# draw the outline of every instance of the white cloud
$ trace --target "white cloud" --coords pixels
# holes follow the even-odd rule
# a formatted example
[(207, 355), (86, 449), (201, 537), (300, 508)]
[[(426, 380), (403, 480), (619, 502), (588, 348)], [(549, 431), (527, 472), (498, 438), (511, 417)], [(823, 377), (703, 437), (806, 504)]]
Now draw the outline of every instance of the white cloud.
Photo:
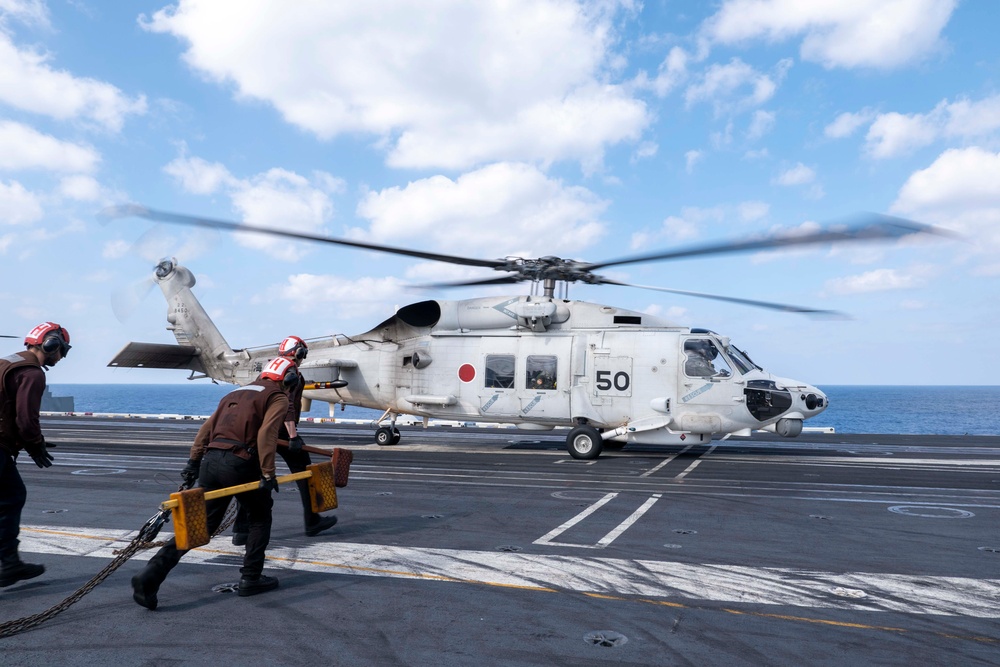
[(58, 190), (63, 197), (79, 201), (97, 201), (101, 196), (101, 187), (97, 180), (90, 176), (84, 175), (74, 175), (61, 178)]
[(688, 78), (688, 63), (691, 57), (681, 48), (675, 46), (669, 51), (667, 57), (660, 63), (656, 78), (650, 80), (645, 72), (641, 72), (639, 76), (631, 83), (632, 87), (638, 90), (650, 90), (658, 97), (663, 98)]
[(693, 173), (695, 165), (704, 158), (704, 152), (700, 150), (690, 150), (685, 152), (685, 164), (687, 173)]
[(421, 248), (453, 253), (461, 251), (492, 258), (505, 256), (516, 251), (536, 255), (574, 252), (593, 244), (605, 230), (599, 218), (608, 204), (585, 188), (567, 185), (550, 178), (533, 166), (517, 163), (497, 163), (463, 175), (455, 180), (440, 175), (411, 182), (406, 187), (394, 187), (367, 194), (357, 205), (357, 215), (372, 221), (368, 230), (354, 230), (351, 235), (399, 245), (403, 241), (418, 241)]
[(100, 156), (93, 148), (59, 140), (49, 135), (43, 134), (28, 126), (17, 122), (0, 120), (0, 170), (13, 171), (31, 169), (40, 169), (59, 172), (70, 172), (77, 173), (93, 171), (100, 160)]
[(203, 159), (196, 157), (179, 157), (166, 165), (162, 170), (177, 179), (185, 191), (197, 194), (212, 194), (224, 185), (237, 185), (237, 180), (230, 173), (226, 167), (220, 163), (210, 163)]
[[(287, 170), (275, 168), (246, 181), (240, 181), (231, 193), (234, 208), (240, 212), (242, 221), (246, 224), (302, 232), (318, 232), (332, 215), (332, 205), (327, 194), (313, 185), (308, 179)], [(301, 243), (280, 240), (273, 237), (257, 234), (238, 234), (237, 239), (243, 245), (265, 251), (268, 256), (293, 261), (299, 258), (305, 249)]]
[(781, 173), (773, 182), (778, 185), (787, 186), (792, 186), (808, 184), (815, 180), (815, 173), (813, 169), (799, 162), (793, 167)]
[(43, 0), (0, 0), (0, 27), (4, 24), (9, 17), (26, 24), (48, 28), (50, 24), (48, 8)]
[(700, 237), (705, 227), (724, 221), (727, 215), (727, 209), (722, 206), (709, 208), (693, 207), (683, 207), (680, 216), (669, 216), (664, 219), (659, 228), (651, 232), (638, 232), (633, 234), (630, 245), (632, 249), (642, 249), (654, 245), (668, 244), (673, 245)]
[(936, 224), (958, 231), (976, 242), (961, 247), (969, 253), (980, 253), (993, 257), (1000, 251), (1000, 180), (1000, 154), (977, 147), (950, 149), (944, 152), (927, 168), (913, 173), (904, 184), (891, 208), (891, 212)]
[(907, 153), (930, 144), (942, 138), (967, 140), (994, 135), (1000, 128), (1000, 94), (975, 102), (962, 98), (953, 103), (944, 100), (927, 114), (902, 114), (894, 112), (878, 115), (869, 129), (866, 139), (866, 152), (873, 158), (888, 158)]
[(754, 141), (762, 137), (773, 129), (776, 116), (774, 112), (768, 112), (761, 110), (756, 110), (753, 115), (750, 126), (747, 133), (748, 140)]
[(264, 298), (289, 304), (292, 311), (300, 313), (308, 312), (321, 305), (334, 304), (340, 318), (362, 317), (385, 313), (388, 305), (398, 301), (406, 285), (395, 277), (349, 279), (341, 276), (306, 274), (295, 274), (288, 277), (287, 283), (270, 288)]
[(884, 268), (871, 271), (858, 275), (829, 280), (826, 284), (826, 289), (835, 294), (845, 295), (915, 288), (924, 285), (926, 282), (922, 276), (893, 269)]
[(33, 223), (42, 218), (44, 213), (38, 196), (24, 188), (22, 184), (16, 181), (6, 182), (0, 181), (0, 224), (20, 225)]
[(233, 85), (239, 96), (271, 103), (287, 121), (324, 139), (355, 131), (377, 136), (387, 151), (387, 163), (397, 167), (465, 169), (496, 160), (538, 161), (576, 160), (595, 170), (607, 146), (637, 139), (651, 119), (645, 104), (612, 82), (622, 63), (613, 50), (617, 36), (614, 25), (621, 12), (635, 9), (625, 0), (580, 4), (558, 0), (516, 0), (500, 3), (470, 3), (459, 0), (441, 0), (431, 8), (403, 0), (374, 3), (327, 3), (279, 6), (260, 0), (201, 2), (184, 0), (139, 21), (146, 30), (174, 35), (188, 45), (184, 58), (192, 67), (219, 82)]
[(651, 158), (657, 154), (659, 146), (655, 143), (646, 141), (639, 145), (634, 152), (632, 158), (633, 162), (643, 159)]
[(717, 115), (732, 111), (738, 112), (767, 102), (774, 94), (778, 85), (784, 78), (791, 64), (789, 60), (780, 61), (772, 75), (763, 74), (738, 58), (733, 58), (728, 64), (722, 65), (717, 64), (710, 66), (697, 82), (688, 87), (684, 95), (685, 103), (688, 108), (700, 102), (711, 102)]
[(730, 0), (702, 26), (706, 35), (712, 41), (725, 44), (737, 44), (753, 40), (776, 42), (802, 37), (800, 53), (803, 60), (822, 64), (826, 68), (849, 68), (866, 67), (887, 69), (925, 58), (940, 47), (940, 34), (957, 4), (957, 0), (857, 0), (838, 2), (803, 2), (799, 0)]
[(46, 54), (18, 50), (6, 33), (0, 30), (0, 101), (20, 110), (40, 114), (61, 120), (83, 119), (114, 131), (120, 130), (127, 115), (146, 113), (145, 97), (129, 98), (113, 85), (89, 78), (76, 77), (65, 71), (53, 69), (48, 63), (49, 58)]
[(829, 138), (845, 138), (851, 135), (861, 126), (871, 122), (875, 115), (874, 111), (866, 108), (859, 112), (855, 113), (848, 112), (842, 113), (832, 122), (824, 128), (824, 135)]
[(737, 208), (741, 220), (745, 222), (753, 222), (766, 217), (769, 212), (770, 207), (768, 203), (757, 201), (747, 201), (739, 204)]

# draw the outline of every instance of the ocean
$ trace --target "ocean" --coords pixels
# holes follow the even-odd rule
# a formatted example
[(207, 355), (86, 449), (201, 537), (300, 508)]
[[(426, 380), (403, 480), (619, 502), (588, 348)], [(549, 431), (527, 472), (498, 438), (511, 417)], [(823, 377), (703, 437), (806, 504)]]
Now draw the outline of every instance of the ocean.
[[(1000, 435), (1000, 386), (820, 386), (830, 399), (830, 408), (806, 423), (812, 427), (833, 427), (837, 433), (976, 435)], [(186, 385), (92, 384), (50, 384), (52, 396), (74, 396), (76, 412), (148, 414), (209, 415), (220, 400), (234, 386), (192, 382)], [(373, 419), (380, 415), (379, 411), (348, 406), (342, 411), (338, 405), (334, 416), (345, 419)], [(302, 417), (330, 417), (328, 403), (314, 402), (310, 411)]]

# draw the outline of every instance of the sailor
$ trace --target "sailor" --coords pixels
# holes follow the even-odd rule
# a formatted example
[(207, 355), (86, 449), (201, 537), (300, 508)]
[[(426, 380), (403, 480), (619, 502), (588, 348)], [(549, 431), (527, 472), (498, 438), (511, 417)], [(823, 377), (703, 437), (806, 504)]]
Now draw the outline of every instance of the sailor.
[[(288, 412), (279, 430), (279, 442), (278, 453), (283, 459), (292, 473), (304, 472), (311, 463), (308, 452), (302, 450), (304, 442), (297, 432), (297, 427), (301, 414), (301, 399), (305, 384), (305, 378), (299, 372), (299, 381), (289, 392), (289, 405)], [(308, 480), (296, 480), (303, 508), (305, 535), (313, 537), (337, 524), (337, 516), (325, 517), (313, 511), (309, 491)], [(280, 343), (278, 351), (280, 357), (288, 359), (298, 367), (308, 354), (308, 345), (298, 336), (289, 336)], [(245, 511), (240, 507), (234, 524), (232, 541), (234, 545), (246, 544), (248, 531)]]
[[(189, 487), (197, 481), (208, 491), (260, 480), (258, 488), (235, 496), (248, 515), (248, 535), (238, 591), (242, 598), (275, 589), (279, 581), (262, 573), (271, 527), (272, 490), (278, 492), (274, 460), (279, 428), (288, 410), (288, 393), (300, 382), (295, 364), (279, 356), (268, 364), (257, 380), (224, 396), (215, 411), (199, 430), (190, 453), (190, 458), (181, 475)], [(178, 550), (172, 537), (150, 560), (143, 570), (132, 578), (133, 598), (140, 605), (152, 610), (156, 608), (158, 588), (186, 552)], [(222, 524), (231, 496), (206, 501), (207, 525), (210, 536)]]
[(684, 349), (687, 356), (685, 363), (685, 372), (688, 376), (699, 377), (713, 377), (717, 372), (709, 356), (713, 352), (712, 358), (717, 355), (711, 342), (699, 340), (690, 340), (685, 342)]
[(26, 563), (20, 560), (18, 550), (21, 513), (26, 501), (26, 488), (15, 465), (18, 454), (23, 448), (39, 468), (49, 468), (54, 458), (48, 453), (45, 440), (40, 428), (39, 417), (41, 402), (46, 386), (46, 378), (43, 369), (54, 365), (68, 354), (70, 337), (66, 329), (53, 322), (44, 322), (31, 330), (24, 340), (26, 350), (0, 359), (0, 587), (7, 587), (19, 581), (37, 577), (45, 571), (44, 565)]

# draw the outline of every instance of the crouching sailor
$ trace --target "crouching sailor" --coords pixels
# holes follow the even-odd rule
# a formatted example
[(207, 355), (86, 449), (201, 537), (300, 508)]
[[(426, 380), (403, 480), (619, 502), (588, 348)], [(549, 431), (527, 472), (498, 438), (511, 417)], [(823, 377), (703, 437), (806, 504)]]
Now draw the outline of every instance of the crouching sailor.
[[(182, 476), (189, 487), (200, 480), (200, 486), (209, 491), (259, 480), (259, 488), (234, 496), (249, 516), (248, 536), (238, 591), (239, 596), (255, 595), (277, 588), (278, 580), (262, 573), (271, 527), (272, 491), (279, 491), (274, 468), (279, 428), (288, 410), (287, 392), (298, 384), (298, 374), (294, 363), (280, 356), (269, 363), (256, 381), (232, 391), (223, 398), (214, 412), (199, 430)], [(157, 607), (159, 587), (186, 552), (178, 549), (173, 538), (154, 555), (143, 570), (131, 579), (135, 603), (152, 610)], [(222, 523), (232, 497), (224, 497), (206, 501), (208, 534), (213, 534)]]

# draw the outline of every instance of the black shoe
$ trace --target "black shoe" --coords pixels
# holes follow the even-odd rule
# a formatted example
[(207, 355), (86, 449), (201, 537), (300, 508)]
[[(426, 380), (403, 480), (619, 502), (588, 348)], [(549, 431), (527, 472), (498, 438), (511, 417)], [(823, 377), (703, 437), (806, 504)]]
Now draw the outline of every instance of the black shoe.
[(158, 602), (157, 594), (158, 590), (158, 585), (149, 580), (149, 578), (144, 571), (137, 574), (132, 577), (131, 582), (133, 589), (133, 598), (136, 603), (150, 610), (155, 610), (157, 606)]
[(240, 546), (246, 545), (248, 538), (248, 533), (233, 533), (232, 542), (233, 545)]
[(20, 581), (34, 578), (44, 573), (45, 567), (39, 564), (30, 564), (19, 561), (15, 564), (0, 568), (0, 587), (7, 587)]
[(238, 596), (243, 597), (250, 596), (266, 592), (278, 588), (279, 582), (276, 578), (263, 575), (257, 577), (243, 576), (240, 580), (238, 588)]
[(338, 520), (336, 516), (331, 516), (327, 517), (322, 517), (315, 523), (306, 526), (305, 533), (308, 537), (313, 537), (334, 526)]

